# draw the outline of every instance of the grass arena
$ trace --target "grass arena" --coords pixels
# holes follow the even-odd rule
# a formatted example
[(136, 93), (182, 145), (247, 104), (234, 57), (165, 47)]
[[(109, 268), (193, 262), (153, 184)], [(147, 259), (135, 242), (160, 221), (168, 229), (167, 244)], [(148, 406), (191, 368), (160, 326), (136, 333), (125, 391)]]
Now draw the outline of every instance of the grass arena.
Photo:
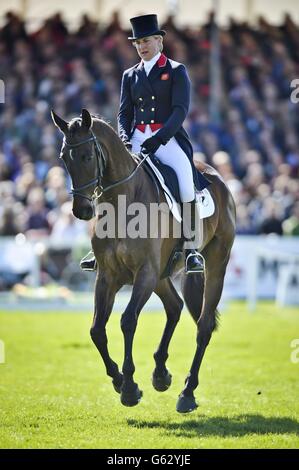
[[(260, 302), (255, 314), (249, 314), (244, 302), (231, 302), (221, 314), (219, 329), (214, 333), (202, 365), (196, 397), (199, 407), (192, 414), (180, 415), (175, 412), (175, 403), (194, 352), (196, 329), (190, 315), (184, 310), (170, 346), (168, 365), (173, 377), (173, 383), (166, 392), (159, 393), (152, 388), (151, 379), (154, 366), (153, 356), (165, 322), (165, 314), (161, 312), (145, 312), (140, 316), (134, 348), (137, 380), (144, 394), (141, 402), (133, 408), (123, 407), (106, 374), (101, 360), (89, 337), (91, 314), (73, 314), (61, 311), (37, 312), (0, 311), (1, 338), (6, 353), (0, 366), (0, 448), (71, 448), (134, 449), (269, 448), (299, 448), (299, 405), (298, 401), (299, 353), (298, 349), (299, 327), (298, 309), (294, 307), (277, 308), (272, 302)], [(119, 313), (113, 313), (107, 326), (110, 351), (118, 363), (122, 362), (123, 344)]]
[[(28, 449), (97, 449), (97, 452), (82, 452), (86, 468), (86, 455), (106, 455), (106, 464), (128, 464), (135, 468), (153, 464), (185, 465), (211, 463), (209, 449), (221, 449), (222, 467), (227, 449), (268, 449), (264, 452), (245, 452), (247, 464), (254, 453), (269, 463), (274, 448), (286, 467), (286, 456), (299, 449), (299, 19), (296, 1), (270, 2), (205, 0), (142, 1), (92, 0), (66, 2), (16, 0), (0, 4), (0, 461), (3, 469), (8, 455), (30, 456)], [(36, 452), (48, 463), (55, 452)], [(58, 456), (74, 454), (77, 462), (78, 452), (60, 452)]]

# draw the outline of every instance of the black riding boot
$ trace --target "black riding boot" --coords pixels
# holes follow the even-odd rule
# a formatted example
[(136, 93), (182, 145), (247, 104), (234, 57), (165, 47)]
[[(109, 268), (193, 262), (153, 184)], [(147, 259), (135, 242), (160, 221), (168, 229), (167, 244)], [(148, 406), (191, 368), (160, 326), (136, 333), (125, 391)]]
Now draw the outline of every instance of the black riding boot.
[[(183, 210), (182, 224), (183, 222), (183, 234), (185, 241), (189, 242), (193, 240), (194, 236), (191, 235), (196, 231), (196, 201), (195, 199), (189, 203), (190, 204), (191, 214), (188, 211), (187, 215)], [(187, 273), (204, 272), (204, 262), (203, 258), (197, 250), (193, 248), (186, 248), (185, 251), (185, 272)]]
[(80, 264), (80, 268), (85, 271), (96, 271), (97, 267), (97, 264), (96, 259), (92, 250), (81, 260)]

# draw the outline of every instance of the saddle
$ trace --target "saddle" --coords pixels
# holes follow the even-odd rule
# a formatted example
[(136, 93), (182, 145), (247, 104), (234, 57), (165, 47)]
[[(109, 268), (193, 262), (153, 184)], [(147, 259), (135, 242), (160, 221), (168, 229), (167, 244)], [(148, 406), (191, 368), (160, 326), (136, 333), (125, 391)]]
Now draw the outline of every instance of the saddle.
[[(181, 222), (181, 217), (180, 204), (182, 204), (180, 197), (178, 179), (174, 170), (169, 166), (162, 163), (158, 158), (153, 155), (149, 155), (144, 162), (143, 167), (146, 172), (151, 179), (156, 189), (158, 196), (161, 189), (163, 191), (170, 210), (178, 222)], [(202, 219), (210, 216), (214, 213), (215, 207), (213, 199), (207, 188), (210, 182), (207, 178), (202, 175), (201, 181), (202, 185), (200, 190), (195, 191), (199, 216)], [(132, 157), (138, 165), (144, 157), (142, 154), (135, 154), (131, 153)]]
[[(169, 190), (176, 202), (181, 203), (179, 189), (179, 185), (177, 176), (175, 171), (168, 165), (162, 163), (158, 158), (154, 155), (149, 157), (152, 163), (159, 171), (163, 177), (166, 186)], [(150, 169), (150, 173), (153, 178), (157, 178), (148, 161), (146, 159), (146, 166)], [(163, 189), (160, 180), (158, 180), (162, 189)]]
[[(158, 158), (153, 155), (149, 155), (142, 166), (153, 182), (157, 191), (158, 196), (161, 189), (163, 191), (170, 210), (175, 218), (178, 222), (182, 222), (180, 204), (182, 204), (180, 197), (178, 179), (174, 170), (169, 166), (162, 163)], [(200, 181), (203, 185), (200, 191), (196, 191), (197, 208), (200, 220), (201, 219), (208, 217), (214, 213), (215, 207), (214, 202), (209, 192), (206, 187), (210, 182), (206, 178), (202, 177)], [(170, 256), (168, 262), (161, 276), (162, 279), (171, 275), (174, 271), (174, 269), (177, 264), (183, 257), (183, 251), (184, 239), (179, 239)], [(138, 164), (145, 156), (133, 154), (131, 155)]]

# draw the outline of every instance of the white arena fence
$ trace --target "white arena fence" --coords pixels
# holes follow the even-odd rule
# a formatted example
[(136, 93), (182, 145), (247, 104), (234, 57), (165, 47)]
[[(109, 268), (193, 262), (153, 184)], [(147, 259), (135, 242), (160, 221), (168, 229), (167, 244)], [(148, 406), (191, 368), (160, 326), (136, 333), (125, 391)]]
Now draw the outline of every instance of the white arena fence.
[[(233, 248), (225, 280), (222, 302), (234, 299), (247, 299), (249, 310), (254, 310), (257, 299), (275, 299), (278, 304), (285, 305), (290, 304), (299, 306), (299, 237), (282, 237), (270, 235), (268, 236), (237, 236)], [(51, 238), (41, 239), (33, 242), (27, 241), (24, 235), (20, 234), (15, 237), (0, 237), (0, 281), (8, 277), (14, 277), (32, 287), (39, 288), (44, 282), (42, 271), (43, 257), (47, 254), (48, 258), (54, 254), (69, 253), (63, 261), (64, 265), (59, 278), (55, 279), (55, 283), (78, 291), (83, 290), (92, 292), (94, 283), (94, 273), (84, 273), (80, 270), (79, 263), (80, 259), (90, 248), (90, 240), (84, 238), (73, 243), (69, 241), (51, 241)], [(22, 280), (23, 273), (26, 274)]]

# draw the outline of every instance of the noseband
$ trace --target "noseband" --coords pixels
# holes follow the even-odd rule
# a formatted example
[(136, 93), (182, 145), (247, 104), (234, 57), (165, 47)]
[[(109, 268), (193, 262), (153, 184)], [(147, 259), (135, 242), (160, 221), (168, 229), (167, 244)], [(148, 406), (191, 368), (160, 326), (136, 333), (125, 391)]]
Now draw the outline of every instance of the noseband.
[[(101, 145), (94, 134), (91, 130), (91, 137), (77, 143), (73, 144), (67, 142), (65, 136), (63, 142), (66, 148), (72, 149), (80, 146), (89, 142), (93, 142), (95, 149), (97, 160), (97, 176), (87, 183), (76, 188), (72, 187), (70, 193), (74, 196), (79, 196), (86, 199), (93, 204), (93, 202), (101, 197), (103, 193), (113, 188), (130, 180), (135, 174), (139, 168), (144, 162), (149, 155), (150, 154), (143, 154), (141, 151), (142, 158), (132, 172), (128, 176), (105, 187), (102, 186), (102, 178), (107, 165), (107, 161)], [(81, 192), (82, 191), (92, 186), (95, 185), (94, 191), (91, 197), (88, 196)]]

